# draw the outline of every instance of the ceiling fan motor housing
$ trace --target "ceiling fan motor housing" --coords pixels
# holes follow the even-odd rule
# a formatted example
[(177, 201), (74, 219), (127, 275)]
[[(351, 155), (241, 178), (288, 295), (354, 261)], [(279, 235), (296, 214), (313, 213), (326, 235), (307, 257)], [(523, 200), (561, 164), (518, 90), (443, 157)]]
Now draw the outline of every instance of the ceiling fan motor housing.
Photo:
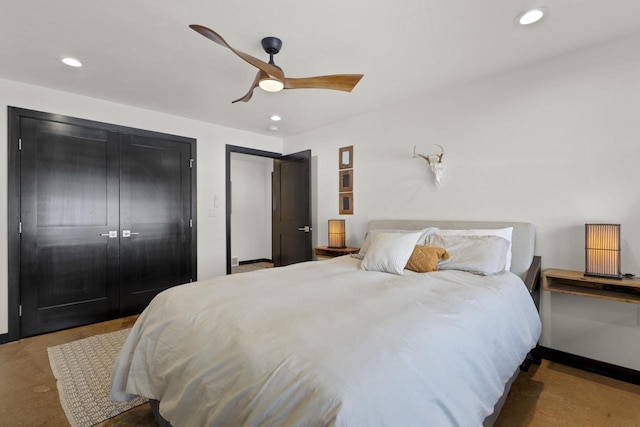
[(262, 46), (266, 53), (273, 55), (277, 54), (280, 50), (282, 46), (282, 42), (278, 37), (269, 36), (271, 37), (266, 37), (262, 39)]

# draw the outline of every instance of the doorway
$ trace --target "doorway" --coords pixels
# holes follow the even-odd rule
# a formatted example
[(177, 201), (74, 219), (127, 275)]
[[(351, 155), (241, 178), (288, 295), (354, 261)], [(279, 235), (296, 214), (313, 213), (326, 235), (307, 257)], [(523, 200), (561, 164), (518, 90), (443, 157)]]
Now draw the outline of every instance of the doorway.
[(272, 254), (272, 189), (273, 159), (265, 157), (232, 152), (231, 157), (231, 274), (273, 267)]
[[(273, 161), (273, 177), (271, 181), (271, 211), (265, 210), (263, 216), (270, 216), (271, 224), (271, 241), (272, 247), (271, 258), (275, 267), (312, 260), (312, 247), (310, 166), (311, 154), (310, 150), (284, 156), (278, 153), (235, 146), (226, 145), (226, 223), (227, 237), (226, 241), (227, 257), (227, 274), (232, 274), (232, 260), (236, 249), (232, 245), (232, 236), (235, 219), (244, 216), (250, 218), (252, 213), (240, 213), (236, 211), (234, 219), (233, 209), (237, 209), (239, 204), (233, 200), (239, 189), (235, 189), (232, 180), (232, 156), (242, 155), (255, 161), (259, 159)], [(259, 218), (262, 223), (270, 218)], [(260, 230), (261, 236), (265, 230)]]

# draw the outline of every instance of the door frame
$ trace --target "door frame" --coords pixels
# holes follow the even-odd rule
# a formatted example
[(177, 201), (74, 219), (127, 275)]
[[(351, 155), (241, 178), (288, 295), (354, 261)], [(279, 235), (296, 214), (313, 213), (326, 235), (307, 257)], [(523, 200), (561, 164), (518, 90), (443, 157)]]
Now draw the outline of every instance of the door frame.
[(95, 128), (125, 134), (171, 140), (189, 144), (192, 158), (191, 179), (192, 184), (191, 193), (191, 216), (193, 221), (191, 231), (191, 261), (194, 281), (197, 280), (197, 164), (196, 139), (141, 129), (50, 113), (8, 106), (8, 216), (7, 221), (8, 235), (8, 332), (0, 335), (0, 343), (19, 340), (21, 335), (20, 326), (20, 235), (19, 231), (20, 217), (20, 118), (25, 117)]
[(273, 159), (279, 159), (284, 156), (280, 153), (226, 144), (225, 147), (225, 174), (226, 178), (225, 189), (226, 219), (226, 274), (231, 274), (231, 153), (238, 153)]

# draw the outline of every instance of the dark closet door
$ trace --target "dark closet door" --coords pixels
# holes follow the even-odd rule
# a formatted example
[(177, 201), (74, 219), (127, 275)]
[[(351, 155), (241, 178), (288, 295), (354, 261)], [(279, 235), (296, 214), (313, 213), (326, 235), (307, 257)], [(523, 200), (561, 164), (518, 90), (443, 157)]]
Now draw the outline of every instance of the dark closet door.
[(121, 307), (123, 315), (140, 312), (156, 294), (172, 286), (188, 282), (192, 280), (191, 257), (191, 195), (190, 144), (175, 141), (127, 135), (121, 135), (121, 190), (120, 209), (121, 231), (120, 235), (121, 291)]
[(273, 204), (274, 208), (272, 216), (272, 258), (275, 266), (282, 266), (300, 262), (312, 260), (311, 216), (310, 166), (311, 150), (301, 152), (288, 155), (274, 161), (273, 184)]
[(113, 318), (119, 310), (118, 243), (119, 190), (118, 135), (104, 130), (50, 121), (21, 118), (22, 144), (20, 166), (21, 194), (20, 199), (21, 237), (20, 262), (22, 316), (21, 321), (21, 336), (28, 336)]

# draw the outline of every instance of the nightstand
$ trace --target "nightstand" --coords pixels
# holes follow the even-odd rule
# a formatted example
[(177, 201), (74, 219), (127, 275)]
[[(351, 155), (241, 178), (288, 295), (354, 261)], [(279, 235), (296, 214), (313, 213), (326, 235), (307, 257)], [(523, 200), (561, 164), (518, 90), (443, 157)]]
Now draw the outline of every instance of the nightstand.
[(326, 246), (319, 246), (315, 248), (315, 255), (318, 260), (327, 259), (350, 254), (357, 253), (359, 252), (360, 248), (351, 247), (341, 248), (330, 248)]
[(587, 276), (582, 272), (569, 270), (549, 269), (543, 272), (542, 288), (546, 291), (555, 292), (631, 303), (640, 304), (640, 279), (636, 278), (625, 278), (620, 280)]

